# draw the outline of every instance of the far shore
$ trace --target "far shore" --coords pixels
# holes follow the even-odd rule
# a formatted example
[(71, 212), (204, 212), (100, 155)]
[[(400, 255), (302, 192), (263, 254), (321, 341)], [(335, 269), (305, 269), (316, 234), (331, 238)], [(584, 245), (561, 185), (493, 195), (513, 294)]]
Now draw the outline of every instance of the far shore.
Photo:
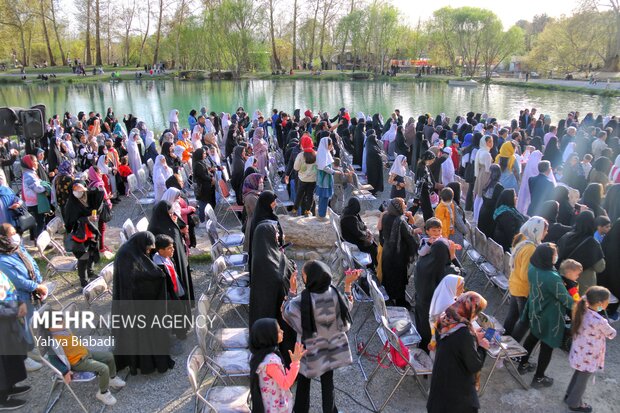
[[(179, 71), (170, 71), (153, 75), (146, 73), (141, 69), (124, 67), (115, 68), (111, 67), (104, 67), (104, 75), (92, 75), (92, 69), (87, 70), (87, 76), (79, 76), (73, 73), (66, 67), (27, 69), (26, 74), (26, 80), (22, 80), (21, 75), (18, 70), (12, 70), (0, 73), (0, 85), (5, 84), (76, 84), (106, 82), (179, 80), (186, 81), (200, 81), (271, 80), (340, 81), (377, 81), (386, 82), (447, 83), (451, 80), (465, 80), (461, 77), (442, 75), (424, 75), (420, 77), (410, 73), (402, 73), (395, 76), (374, 75), (373, 73), (362, 71), (341, 71), (333, 70), (323, 71), (320, 75), (307, 71), (297, 71), (293, 74), (275, 75), (268, 72), (247, 72), (233, 78), (232, 73), (226, 72), (216, 73), (214, 78), (209, 72), (197, 70)], [(605, 73), (600, 76), (601, 80), (594, 84), (585, 79), (566, 80), (558, 78), (548, 79), (531, 79), (527, 82), (523, 79), (507, 77), (492, 78), (488, 81), (483, 78), (473, 78), (481, 84), (493, 84), (535, 89), (570, 92), (611, 97), (620, 97), (620, 73)], [(36, 79), (39, 74), (50, 75), (56, 75), (46, 80)], [(116, 72), (119, 75), (112, 78), (112, 72)], [(142, 73), (142, 77), (137, 77), (137, 73)]]

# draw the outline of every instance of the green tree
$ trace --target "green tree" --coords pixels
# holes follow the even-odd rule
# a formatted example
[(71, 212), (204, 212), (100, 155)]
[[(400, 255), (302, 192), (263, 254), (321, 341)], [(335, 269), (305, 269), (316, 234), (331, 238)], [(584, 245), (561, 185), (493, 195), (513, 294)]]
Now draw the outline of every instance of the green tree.
[(523, 30), (515, 25), (504, 33), (501, 22), (497, 21), (483, 32), (482, 45), (482, 62), (486, 79), (490, 79), (492, 72), (496, 70), (499, 65), (509, 57), (521, 51), (524, 46), (524, 35)]

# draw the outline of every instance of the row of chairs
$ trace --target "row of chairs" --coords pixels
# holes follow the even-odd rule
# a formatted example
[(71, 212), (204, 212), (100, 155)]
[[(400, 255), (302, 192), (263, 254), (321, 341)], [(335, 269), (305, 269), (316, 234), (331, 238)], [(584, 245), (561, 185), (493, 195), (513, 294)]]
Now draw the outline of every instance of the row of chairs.
[(487, 290), (489, 286), (493, 286), (497, 288), (502, 295), (501, 303), (496, 307), (494, 315), (509, 300), (510, 296), (508, 286), (508, 279), (511, 269), (510, 270), (511, 253), (503, 251), (503, 247), (491, 238), (487, 238), (484, 233), (476, 227), (469, 232), (465, 247), (465, 255), (472, 263), (475, 269), (474, 274), (467, 279), (472, 279), (476, 273), (482, 273), (487, 279), (483, 292)]
[[(237, 412), (250, 412), (250, 389), (247, 384), (250, 374), (249, 329), (247, 325), (247, 314), (241, 309), (249, 307), (249, 273), (243, 269), (247, 263), (247, 254), (240, 253), (239, 249), (243, 244), (243, 234), (233, 233), (219, 234), (215, 211), (209, 206), (205, 212), (209, 219), (205, 225), (212, 245), (212, 254), (214, 261), (212, 265), (212, 276), (205, 292), (200, 297), (197, 304), (198, 316), (195, 326), (198, 344), (188, 356), (186, 367), (190, 384), (195, 398), (194, 411)], [(224, 306), (228, 306), (243, 327), (229, 327), (221, 315)]]

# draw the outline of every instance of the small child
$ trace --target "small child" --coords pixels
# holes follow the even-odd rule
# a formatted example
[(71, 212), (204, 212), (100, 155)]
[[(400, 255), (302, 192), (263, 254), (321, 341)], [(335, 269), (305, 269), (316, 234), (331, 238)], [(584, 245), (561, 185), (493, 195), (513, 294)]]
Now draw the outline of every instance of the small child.
[(121, 378), (117, 376), (115, 361), (112, 353), (108, 351), (91, 351), (87, 348), (79, 344), (79, 340), (74, 336), (70, 329), (65, 326), (64, 328), (51, 328), (49, 329), (52, 336), (62, 348), (71, 366), (71, 370), (78, 372), (91, 372), (96, 373), (99, 377), (99, 390), (96, 395), (96, 398), (106, 405), (110, 406), (116, 404), (116, 399), (108, 389), (122, 389), (126, 384)]
[(589, 174), (592, 168), (591, 162), (593, 158), (591, 154), (585, 154), (582, 161), (581, 160), (581, 165), (586, 177), (590, 175)]
[(119, 194), (126, 195), (127, 191), (127, 177), (132, 174), (132, 171), (128, 165), (128, 156), (123, 156), (120, 160), (120, 164), (118, 167), (118, 176), (121, 178), (117, 178), (117, 189)]
[(283, 332), (274, 318), (263, 318), (255, 321), (252, 326), (250, 336), (252, 355), (250, 362), (250, 386), (253, 405), (253, 409), (274, 413), (289, 413), (293, 411), (294, 399), (290, 389), (296, 380), (300, 366), (300, 361), (306, 352), (300, 342), (296, 342), (294, 352), (288, 351), (291, 360), (290, 369), (286, 371), (277, 347), (283, 340)]
[(157, 265), (167, 274), (173, 287), (174, 295), (169, 294), (170, 296), (177, 297), (182, 297), (185, 295), (185, 291), (176, 271), (174, 262), (172, 260), (174, 253), (174, 240), (169, 236), (164, 234), (160, 234), (155, 237), (155, 248), (157, 252), (154, 255), (152, 260)]
[(441, 221), (442, 227), (441, 234), (443, 238), (449, 239), (450, 236), (455, 234), (455, 225), (456, 213), (455, 206), (453, 202), (454, 193), (452, 189), (448, 187), (444, 187), (440, 192), (440, 202), (435, 211), (435, 216)]
[(606, 235), (611, 229), (611, 223), (610, 219), (606, 216), (600, 216), (595, 219), (595, 223), (597, 230), (595, 231), (593, 236), (595, 240), (601, 243)]
[(443, 227), (442, 221), (435, 217), (428, 219), (425, 223), (424, 228), (426, 235), (421, 238), (420, 245), (418, 251), (418, 256), (424, 256), (430, 253), (431, 247), (434, 242), (439, 240), (445, 243), (449, 246), (450, 244), (449, 239), (442, 237)]
[(569, 356), (569, 363), (575, 371), (569, 385), (564, 399), (571, 411), (592, 412), (592, 407), (583, 402), (582, 398), (591, 375), (596, 372), (603, 370), (606, 346), (605, 339), (613, 339), (616, 335), (616, 330), (610, 326), (607, 320), (599, 313), (607, 308), (610, 296), (610, 292), (606, 288), (598, 286), (591, 286), (580, 300), (574, 309), (572, 327), (572, 335), (573, 339)]
[(560, 264), (559, 271), (565, 286), (568, 292), (573, 298), (575, 302), (578, 302), (581, 298), (579, 294), (579, 285), (577, 281), (583, 270), (583, 268), (581, 264), (575, 260), (571, 259), (566, 259)]

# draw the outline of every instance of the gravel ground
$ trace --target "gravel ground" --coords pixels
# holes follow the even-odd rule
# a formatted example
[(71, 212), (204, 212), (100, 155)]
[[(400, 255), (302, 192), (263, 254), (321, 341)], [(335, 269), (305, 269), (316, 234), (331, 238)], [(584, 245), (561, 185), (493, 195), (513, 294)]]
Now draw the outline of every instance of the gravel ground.
[[(188, 354), (197, 343), (194, 335), (190, 335), (182, 344), (182, 354), (173, 357), (176, 362), (175, 368), (164, 374), (155, 373), (147, 376), (130, 376), (124, 389), (114, 394), (118, 401), (115, 406), (104, 408), (108, 412), (193, 412), (194, 401), (185, 369), (185, 365)], [(547, 374), (556, 380), (552, 387), (540, 390), (523, 390), (504, 368), (497, 369), (481, 399), (481, 412), (518, 412), (545, 413), (569, 411), (561, 401), (572, 374), (565, 352), (556, 349)], [(616, 339), (608, 343), (605, 372), (597, 375), (595, 385), (590, 384), (584, 399), (593, 406), (596, 412), (620, 412), (620, 396), (618, 392), (620, 377), (620, 346)], [(343, 412), (366, 412), (371, 405), (364, 392), (364, 381), (358, 365), (354, 364), (335, 372), (336, 400), (339, 410)], [(412, 377), (408, 377), (403, 382), (386, 408), (386, 412), (424, 412), (426, 400)], [(44, 368), (36, 372), (30, 373), (26, 383), (33, 386), (33, 391), (26, 396), (31, 402), (19, 411), (38, 412), (43, 411), (51, 383), (51, 372)], [(130, 210), (136, 207), (132, 201), (124, 200), (115, 210), (114, 217), (109, 226), (107, 244), (112, 247), (117, 246), (118, 233), (123, 221), (131, 214), (135, 223), (140, 213)], [(380, 370), (371, 388), (372, 397), (380, 404), (396, 383), (398, 377), (391, 368)], [(94, 382), (74, 384), (75, 391), (90, 411), (101, 411), (103, 405), (94, 398), (98, 385)], [(58, 297), (63, 304), (75, 300), (80, 308), (85, 308), (85, 303), (79, 292), (76, 274), (71, 288), (60, 280)], [(203, 263), (193, 265), (193, 277), (197, 297), (206, 288), (209, 278), (209, 266)], [(65, 392), (53, 409), (57, 412), (79, 412), (79, 408), (68, 392)], [(311, 412), (321, 412), (320, 384), (316, 381), (312, 386)], [(493, 313), (501, 297), (497, 290), (491, 288), (484, 293), (489, 303), (489, 312)], [(353, 332), (356, 330), (369, 308), (368, 304), (356, 304)], [(475, 275), (468, 283), (468, 288), (482, 293), (485, 281), (483, 275)], [(361, 330), (362, 340), (369, 338), (375, 323), (368, 321)], [(208, 242), (204, 233), (199, 232), (199, 251), (208, 250)], [(235, 320), (229, 308), (224, 308), (222, 314), (227, 322), (239, 324), (239, 319)], [(492, 366), (492, 359), (487, 359), (482, 372), (482, 380), (486, 378)], [(377, 363), (366, 358), (363, 362), (366, 371), (372, 370)], [(368, 352), (376, 355), (382, 348), (376, 341)], [(496, 314), (498, 320), (503, 320), (507, 305)], [(532, 379), (530, 374), (524, 377), (527, 383)], [(109, 305), (109, 300), (103, 300), (100, 305)], [(430, 380), (422, 380), (425, 386), (429, 386)]]

